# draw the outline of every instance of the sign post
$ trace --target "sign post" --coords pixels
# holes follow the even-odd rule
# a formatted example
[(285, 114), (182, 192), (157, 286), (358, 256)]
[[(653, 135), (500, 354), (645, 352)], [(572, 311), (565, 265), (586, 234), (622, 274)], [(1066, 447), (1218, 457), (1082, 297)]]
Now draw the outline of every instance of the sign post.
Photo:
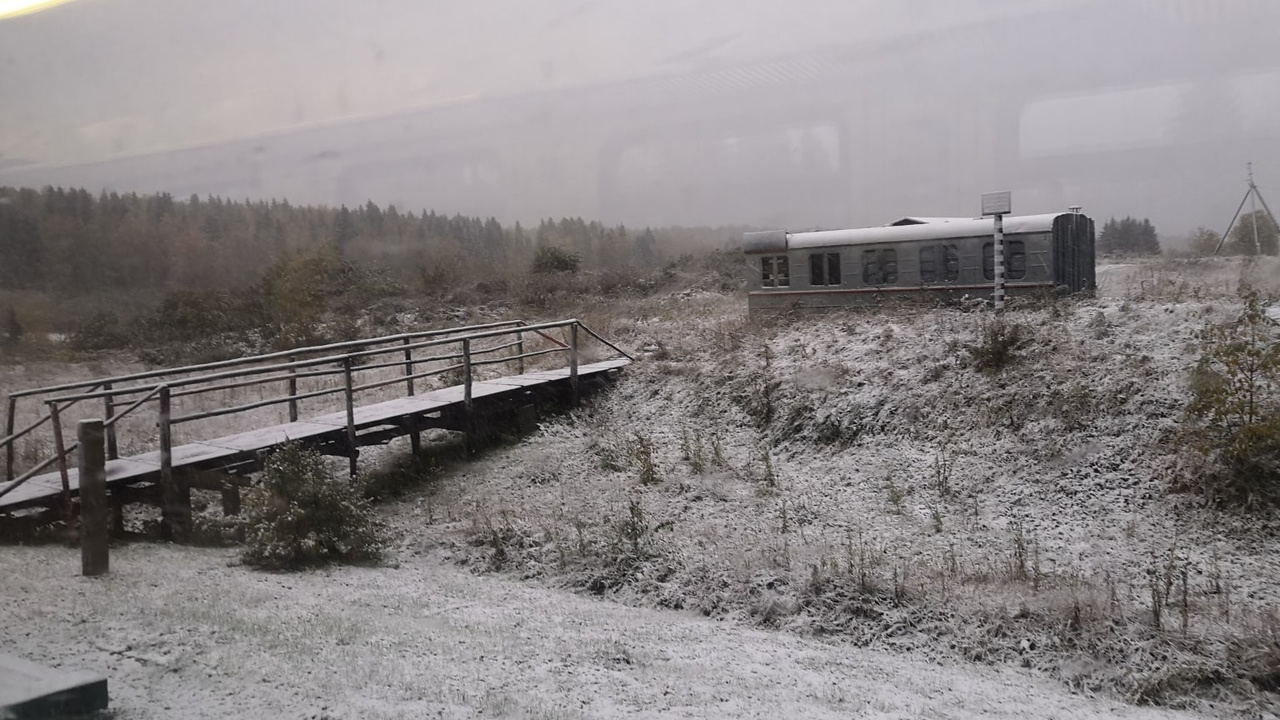
[(994, 280), (993, 295), (993, 301), (994, 311), (998, 314), (1003, 312), (1005, 291), (1004, 274), (1005, 265), (1004, 258), (1003, 215), (1011, 213), (1011, 192), (1006, 191), (988, 193), (982, 194), (982, 216), (994, 216), (993, 275)]

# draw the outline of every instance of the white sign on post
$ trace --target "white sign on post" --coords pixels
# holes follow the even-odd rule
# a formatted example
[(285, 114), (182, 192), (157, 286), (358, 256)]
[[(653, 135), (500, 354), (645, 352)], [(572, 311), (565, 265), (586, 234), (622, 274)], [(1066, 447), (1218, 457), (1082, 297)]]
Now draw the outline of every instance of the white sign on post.
[(1011, 191), (1001, 191), (982, 194), (981, 200), (983, 217), (994, 216), (993, 249), (993, 305), (996, 313), (1003, 313), (1005, 296), (1003, 215), (1011, 213)]
[(981, 197), (982, 216), (1002, 215), (1011, 213), (1011, 191), (1001, 191), (997, 192), (984, 193)]

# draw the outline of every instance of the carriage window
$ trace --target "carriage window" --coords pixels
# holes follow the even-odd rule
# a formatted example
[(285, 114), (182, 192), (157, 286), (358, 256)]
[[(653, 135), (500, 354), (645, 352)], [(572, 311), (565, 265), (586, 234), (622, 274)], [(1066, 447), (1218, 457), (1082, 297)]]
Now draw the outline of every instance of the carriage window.
[(943, 246), (944, 256), (944, 266), (943, 268), (944, 280), (948, 282), (953, 282), (959, 279), (960, 261), (958, 252), (955, 246)]
[(896, 250), (883, 250), (880, 254), (881, 256), (880, 261), (882, 269), (882, 278), (883, 284), (896, 284), (898, 279)]
[(879, 284), (880, 273), (878, 261), (878, 253), (874, 250), (864, 250), (862, 264), (863, 274), (863, 283), (866, 285), (875, 285)]
[[(1004, 261), (1005, 279), (1020, 279), (1026, 276), (1026, 254), (1024, 241), (1006, 241), (1005, 246), (1005, 254)], [(986, 243), (983, 247), (983, 265), (984, 277), (988, 280), (994, 280), (994, 248), (993, 243)]]
[(1006, 244), (1005, 256), (1006, 266), (1006, 274), (1009, 279), (1020, 279), (1025, 277), (1027, 267), (1025, 245), (1024, 241), (1011, 241)]
[(840, 253), (826, 253), (827, 263), (827, 275), (828, 285), (842, 285), (842, 281)]
[(761, 257), (762, 287), (786, 287), (790, 286), (788, 256), (783, 255)]
[(932, 283), (937, 282), (938, 276), (938, 246), (925, 246), (920, 249), (919, 254), (919, 268), (920, 278), (922, 283)]
[(879, 285), (896, 284), (898, 278), (896, 250), (864, 250), (863, 255), (863, 282), (867, 285)]
[(837, 285), (842, 284), (839, 253), (814, 253), (809, 255), (811, 278), (810, 276), (810, 286)]

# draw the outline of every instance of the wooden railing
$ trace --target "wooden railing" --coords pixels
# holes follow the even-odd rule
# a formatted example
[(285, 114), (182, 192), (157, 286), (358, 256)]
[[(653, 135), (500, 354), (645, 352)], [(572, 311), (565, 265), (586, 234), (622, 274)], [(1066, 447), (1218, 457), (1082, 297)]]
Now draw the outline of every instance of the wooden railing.
[[(78, 449), (64, 440), (62, 414), (80, 402), (99, 400), (103, 403), (108, 460), (120, 457), (115, 429), (121, 420), (149, 404), (157, 404), (162, 488), (172, 483), (173, 427), (180, 424), (287, 403), (290, 423), (299, 420), (298, 401), (342, 393), (346, 412), (346, 442), (353, 476), (356, 469), (355, 397), (358, 393), (404, 383), (406, 396), (414, 396), (418, 380), (451, 372), (461, 372), (464, 407), (470, 412), (475, 368), (510, 362), (521, 375), (528, 359), (559, 352), (567, 353), (570, 384), (576, 401), (578, 386), (579, 335), (580, 329), (623, 356), (629, 355), (574, 319), (536, 324), (514, 321), (410, 333), (298, 349), (245, 358), (177, 368), (150, 371), (16, 392), (9, 395), (6, 434), (0, 443), (5, 452), (5, 486), (0, 489), (0, 498), (56, 463), (68, 509), (70, 497), (68, 457)], [(285, 393), (234, 406), (174, 415), (173, 401), (178, 398), (279, 383), (285, 383)], [(14, 477), (15, 444), (48, 423), (52, 424), (53, 454)], [(46, 410), (34, 422), (15, 430), (18, 401), (43, 396)], [(391, 378), (356, 385), (356, 372), (400, 367), (404, 372)], [(342, 384), (299, 393), (299, 379), (340, 377)], [(531, 335), (546, 340), (549, 346), (526, 351), (526, 339)], [(568, 341), (555, 338), (548, 331), (568, 329)], [(410, 434), (414, 452), (420, 448), (417, 432)], [(435, 363), (448, 364), (423, 370), (418, 368)], [(509, 349), (512, 353), (488, 358)]]

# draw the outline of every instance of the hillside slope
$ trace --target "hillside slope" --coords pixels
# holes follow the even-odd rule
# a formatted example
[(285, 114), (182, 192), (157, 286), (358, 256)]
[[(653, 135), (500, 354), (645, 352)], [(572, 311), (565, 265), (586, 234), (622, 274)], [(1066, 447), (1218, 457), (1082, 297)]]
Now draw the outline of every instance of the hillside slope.
[(1170, 705), (1222, 702), (1233, 709), (1274, 709), (1280, 684), (1280, 540), (1275, 519), (1209, 508), (1199, 496), (1170, 493), (1185, 458), (1179, 435), (1188, 396), (1187, 372), (1199, 355), (1198, 332), (1208, 323), (1230, 320), (1238, 310), (1234, 283), (1268, 276), (1267, 267), (1226, 262), (1105, 269), (1102, 298), (1016, 308), (1006, 318), (1021, 336), (1009, 364), (995, 372), (974, 359), (990, 320), (981, 310), (891, 308), (785, 320), (745, 319), (739, 298), (687, 292), (638, 307), (608, 329), (647, 351), (613, 392), (565, 421), (551, 421), (538, 436), (443, 476), (430, 493), (401, 507), (411, 548), (436, 548), (479, 569), (512, 569), (638, 604), (682, 608), (927, 655), (1037, 667), (1077, 688)]

